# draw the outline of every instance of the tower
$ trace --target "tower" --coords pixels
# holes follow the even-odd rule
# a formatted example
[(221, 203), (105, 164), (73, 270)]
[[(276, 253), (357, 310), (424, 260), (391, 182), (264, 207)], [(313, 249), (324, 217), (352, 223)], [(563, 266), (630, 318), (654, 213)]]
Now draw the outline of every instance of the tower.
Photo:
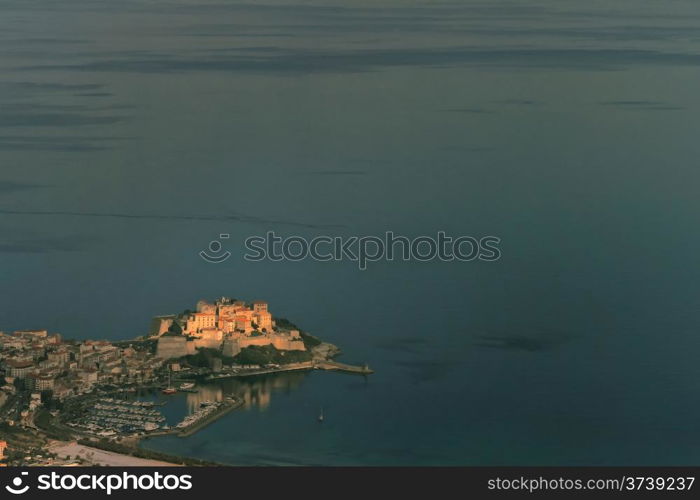
[(253, 311), (257, 313), (266, 312), (268, 311), (268, 306), (267, 302), (261, 301), (254, 301), (253, 304)]

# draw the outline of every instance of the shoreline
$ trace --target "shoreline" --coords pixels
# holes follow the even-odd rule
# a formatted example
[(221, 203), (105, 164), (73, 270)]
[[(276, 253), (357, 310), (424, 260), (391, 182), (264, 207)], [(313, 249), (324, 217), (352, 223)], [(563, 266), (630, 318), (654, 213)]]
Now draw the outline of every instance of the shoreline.
[(81, 444), (77, 441), (64, 442), (60, 441), (56, 441), (48, 445), (48, 450), (64, 460), (68, 460), (68, 457), (75, 459), (79, 457), (93, 465), (120, 467), (183, 467), (182, 463), (169, 462), (160, 460), (137, 457), (126, 453), (121, 453), (114, 451), (105, 450), (98, 447)]
[[(89, 444), (83, 444), (78, 440), (66, 441), (52, 440), (47, 448), (50, 452), (54, 453), (63, 460), (68, 461), (67, 457), (75, 458), (79, 457), (88, 464), (69, 463), (65, 466), (92, 465), (122, 467), (179, 467), (186, 466), (188, 461), (195, 461), (199, 459), (176, 455), (169, 455), (141, 446), (150, 439), (167, 436), (176, 436), (180, 438), (188, 438), (230, 413), (243, 407), (245, 402), (239, 398), (234, 401), (227, 403), (221, 408), (184, 429), (171, 429), (133, 438), (129, 444), (122, 444), (116, 445), (124, 450), (107, 449), (96, 442)], [(307, 362), (297, 363), (292, 366), (287, 366), (258, 370), (248, 373), (239, 373), (204, 379), (209, 383), (231, 378), (258, 376), (295, 371), (324, 370), (366, 375), (374, 372), (368, 368), (344, 364), (332, 360), (322, 358)], [(138, 457), (133, 454), (140, 450), (159, 455), (163, 455), (163, 459)], [(226, 465), (212, 462), (205, 465), (222, 466)]]
[[(189, 438), (226, 415), (245, 406), (244, 400), (238, 398), (222, 402), (221, 407), (185, 428), (174, 428), (158, 431), (140, 436), (134, 436), (121, 442), (113, 441), (101, 442), (87, 435), (75, 436), (75, 429), (69, 429), (60, 424), (60, 429), (72, 433), (73, 437), (51, 439), (45, 429), (38, 429), (49, 441), (46, 449), (57, 456), (64, 466), (87, 466), (91, 465), (121, 467), (177, 467), (189, 465), (198, 466), (206, 465), (221, 466), (226, 464), (205, 461), (185, 456), (171, 455), (143, 446), (149, 439), (168, 436), (176, 436), (180, 438)], [(341, 352), (335, 345), (323, 342), (311, 349), (313, 360), (257, 369), (207, 375), (200, 380), (205, 383), (210, 383), (233, 378), (242, 378), (297, 371), (323, 370), (366, 375), (374, 373), (367, 365), (363, 366), (345, 364), (332, 360)], [(138, 389), (157, 389), (157, 385), (149, 384)]]
[(191, 436), (213, 423), (227, 414), (237, 409), (241, 408), (244, 404), (244, 400), (237, 400), (232, 402), (201, 419), (200, 421), (196, 422), (189, 427), (176, 433), (177, 437), (184, 438)]

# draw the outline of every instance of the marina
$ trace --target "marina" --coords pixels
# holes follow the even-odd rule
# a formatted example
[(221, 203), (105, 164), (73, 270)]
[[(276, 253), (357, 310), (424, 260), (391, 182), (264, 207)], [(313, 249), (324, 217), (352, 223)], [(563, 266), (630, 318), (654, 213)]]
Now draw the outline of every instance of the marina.
[(190, 415), (172, 429), (172, 432), (176, 433), (178, 437), (187, 437), (192, 435), (228, 413), (242, 406), (244, 401), (230, 397), (220, 402), (207, 401), (200, 403), (200, 408)]
[(151, 402), (137, 401), (125, 401), (108, 398), (100, 398), (87, 411), (84, 416), (68, 424), (69, 426), (98, 437), (112, 437), (118, 435), (136, 434), (155, 431), (161, 428), (164, 424), (166, 419), (159, 410), (155, 409), (155, 404)]

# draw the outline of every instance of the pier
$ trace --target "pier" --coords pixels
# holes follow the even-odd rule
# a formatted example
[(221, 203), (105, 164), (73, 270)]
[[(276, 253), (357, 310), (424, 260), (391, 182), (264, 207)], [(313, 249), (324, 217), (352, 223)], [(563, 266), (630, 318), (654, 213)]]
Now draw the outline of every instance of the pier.
[(313, 369), (315, 366), (313, 362), (307, 362), (293, 363), (273, 368), (263, 368), (251, 370), (242, 370), (219, 374), (215, 375), (211, 375), (205, 378), (206, 381), (213, 381), (231, 378), (247, 377), (293, 371), (306, 370)]
[(367, 365), (361, 366), (351, 365), (330, 360), (324, 360), (314, 362), (314, 368), (317, 369), (333, 371), (339, 371), (347, 373), (366, 375), (374, 373)]
[(263, 368), (251, 370), (242, 370), (212, 375), (205, 378), (208, 382), (232, 378), (238, 378), (280, 373), (292, 371), (310, 370), (312, 369), (332, 371), (337, 371), (346, 373), (366, 375), (374, 373), (367, 365), (362, 366), (352, 365), (324, 359), (318, 359), (313, 361), (303, 362), (284, 365), (277, 367)]
[(197, 421), (183, 430), (174, 429), (171, 433), (175, 433), (179, 437), (189, 437), (230, 412), (244, 405), (244, 401), (237, 399), (234, 401), (227, 401), (223, 403), (221, 407)]

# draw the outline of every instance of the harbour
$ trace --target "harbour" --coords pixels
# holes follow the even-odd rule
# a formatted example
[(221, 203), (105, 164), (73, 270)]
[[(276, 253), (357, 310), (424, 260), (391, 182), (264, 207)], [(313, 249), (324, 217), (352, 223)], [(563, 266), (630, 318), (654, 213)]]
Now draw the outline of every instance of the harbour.
[(187, 419), (180, 423), (181, 427), (176, 426), (175, 432), (178, 437), (185, 438), (190, 436), (231, 412), (243, 406), (244, 402), (233, 398), (228, 398), (224, 401), (219, 403), (211, 403), (218, 405), (208, 412), (204, 412), (199, 416), (195, 417), (190, 423)]

